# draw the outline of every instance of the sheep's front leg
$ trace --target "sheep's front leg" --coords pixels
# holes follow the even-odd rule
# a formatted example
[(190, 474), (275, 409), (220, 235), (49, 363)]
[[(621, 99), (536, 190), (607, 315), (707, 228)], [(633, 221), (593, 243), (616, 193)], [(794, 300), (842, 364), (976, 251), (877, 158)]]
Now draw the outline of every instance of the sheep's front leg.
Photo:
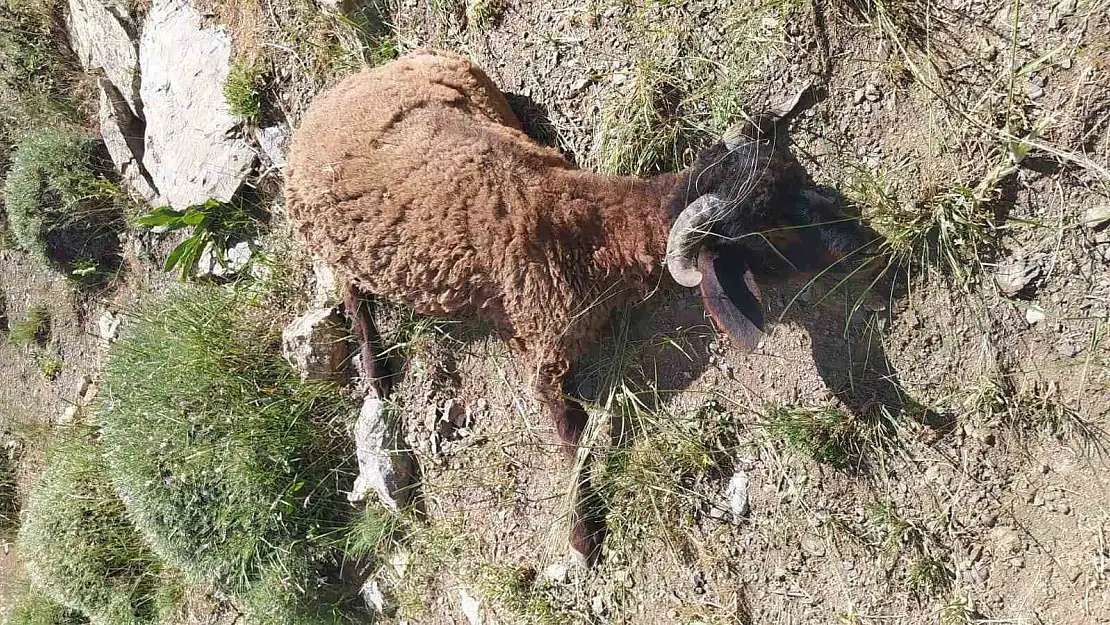
[(373, 321), (370, 300), (363, 297), (361, 292), (355, 284), (351, 283), (348, 287), (345, 305), (347, 313), (350, 316), (359, 348), (363, 371), (370, 389), (379, 399), (384, 400), (389, 397), (392, 387), (392, 382), (386, 358), (382, 354), (380, 337)]

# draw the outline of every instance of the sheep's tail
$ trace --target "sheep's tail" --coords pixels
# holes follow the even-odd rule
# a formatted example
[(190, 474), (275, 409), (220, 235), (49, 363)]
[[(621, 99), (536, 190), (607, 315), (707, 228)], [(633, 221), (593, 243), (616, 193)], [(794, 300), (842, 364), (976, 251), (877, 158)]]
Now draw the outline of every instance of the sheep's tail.
[(391, 392), (392, 383), (387, 358), (380, 349), (381, 339), (372, 317), (372, 300), (365, 297), (353, 281), (348, 286), (345, 308), (351, 320), (359, 347), (363, 376), (369, 388), (380, 400), (387, 400)]

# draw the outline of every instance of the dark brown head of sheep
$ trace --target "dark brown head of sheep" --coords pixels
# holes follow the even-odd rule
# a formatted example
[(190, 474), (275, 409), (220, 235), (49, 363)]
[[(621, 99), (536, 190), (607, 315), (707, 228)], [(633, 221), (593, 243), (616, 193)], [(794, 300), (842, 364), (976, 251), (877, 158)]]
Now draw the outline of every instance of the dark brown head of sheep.
[(744, 349), (753, 350), (765, 325), (758, 284), (822, 273), (850, 273), (882, 265), (872, 262), (877, 234), (840, 210), (838, 201), (816, 188), (786, 150), (783, 123), (797, 105), (798, 96), (788, 105), (732, 128), (723, 139), (701, 152), (694, 165), (683, 175), (668, 204), (674, 219), (667, 241), (667, 269), (681, 287), (699, 288), (705, 307), (719, 327)]

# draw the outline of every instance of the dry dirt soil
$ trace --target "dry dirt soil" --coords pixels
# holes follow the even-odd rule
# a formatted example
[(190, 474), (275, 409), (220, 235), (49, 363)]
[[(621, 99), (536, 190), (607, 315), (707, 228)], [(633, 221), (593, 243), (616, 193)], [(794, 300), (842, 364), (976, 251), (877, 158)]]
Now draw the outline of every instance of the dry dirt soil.
[[(926, 201), (941, 189), (979, 184), (999, 158), (999, 127), (1038, 129), (1038, 144), (986, 204), (1001, 228), (999, 249), (983, 254), (981, 277), (968, 286), (921, 274), (896, 291), (797, 283), (765, 290), (765, 303), (775, 324), (755, 353), (743, 354), (718, 336), (691, 295), (666, 291), (618, 316), (605, 342), (579, 365), (579, 387), (598, 425), (592, 469), (617, 478), (606, 495), (611, 535), (596, 567), (562, 573), (569, 470), (533, 413), (523, 372), (499, 343), (466, 320), (448, 324), (385, 323), (387, 339), (405, 336), (406, 369), (400, 392), (407, 440), (418, 450), (428, 526), (382, 573), (381, 583), (400, 606), (397, 623), (467, 623), (464, 607), (492, 623), (957, 623), (1110, 624), (1110, 473), (1104, 447), (1110, 402), (1110, 233), (1082, 224), (1085, 214), (1110, 207), (1110, 6), (1105, 0), (881, 2), (774, 0), (768, 3), (712, 1), (505, 3), (402, 0), (387, 12), (400, 52), (431, 45), (461, 51), (480, 63), (518, 106), (528, 128), (585, 167), (595, 167), (607, 111), (642, 87), (649, 64), (683, 55), (730, 67), (740, 109), (754, 109), (814, 82), (824, 94), (791, 127), (795, 153), (815, 179), (844, 190), (870, 171), (902, 205)], [(40, 298), (56, 312), (51, 349), (65, 364), (57, 381), (43, 379), (29, 349), (0, 345), (0, 412), (32, 411), (51, 421), (61, 415), (81, 376), (96, 369), (95, 323), (104, 308), (120, 309), (160, 283), (152, 278), (131, 281), (106, 301), (76, 301), (62, 283), (39, 274), (18, 253), (1, 252), (0, 275), (12, 319)], [(844, 451), (844, 463), (820, 462), (778, 436), (766, 420), (775, 407), (831, 411), (869, 437)], [(992, 280), (996, 269), (1018, 261), (1036, 267), (1037, 277), (1016, 296), (1006, 296)], [(736, 471), (747, 476), (750, 512), (740, 519), (714, 511)], [(285, 108), (294, 123), (314, 94), (291, 84)], [(453, 399), (461, 412), (456, 428), (443, 426), (443, 406)], [(631, 424), (631, 436), (617, 436), (614, 415)], [(678, 453), (692, 439), (693, 458)]]

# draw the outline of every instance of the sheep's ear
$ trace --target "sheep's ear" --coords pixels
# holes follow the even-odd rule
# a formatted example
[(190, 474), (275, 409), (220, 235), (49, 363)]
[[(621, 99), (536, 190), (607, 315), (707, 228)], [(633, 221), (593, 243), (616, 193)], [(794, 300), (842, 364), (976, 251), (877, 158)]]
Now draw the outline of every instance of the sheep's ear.
[(717, 255), (703, 248), (699, 254), (698, 265), (703, 277), (700, 287), (704, 306), (719, 327), (724, 331), (744, 350), (751, 351), (756, 348), (763, 333), (764, 317), (759, 290), (751, 271), (740, 254)]

